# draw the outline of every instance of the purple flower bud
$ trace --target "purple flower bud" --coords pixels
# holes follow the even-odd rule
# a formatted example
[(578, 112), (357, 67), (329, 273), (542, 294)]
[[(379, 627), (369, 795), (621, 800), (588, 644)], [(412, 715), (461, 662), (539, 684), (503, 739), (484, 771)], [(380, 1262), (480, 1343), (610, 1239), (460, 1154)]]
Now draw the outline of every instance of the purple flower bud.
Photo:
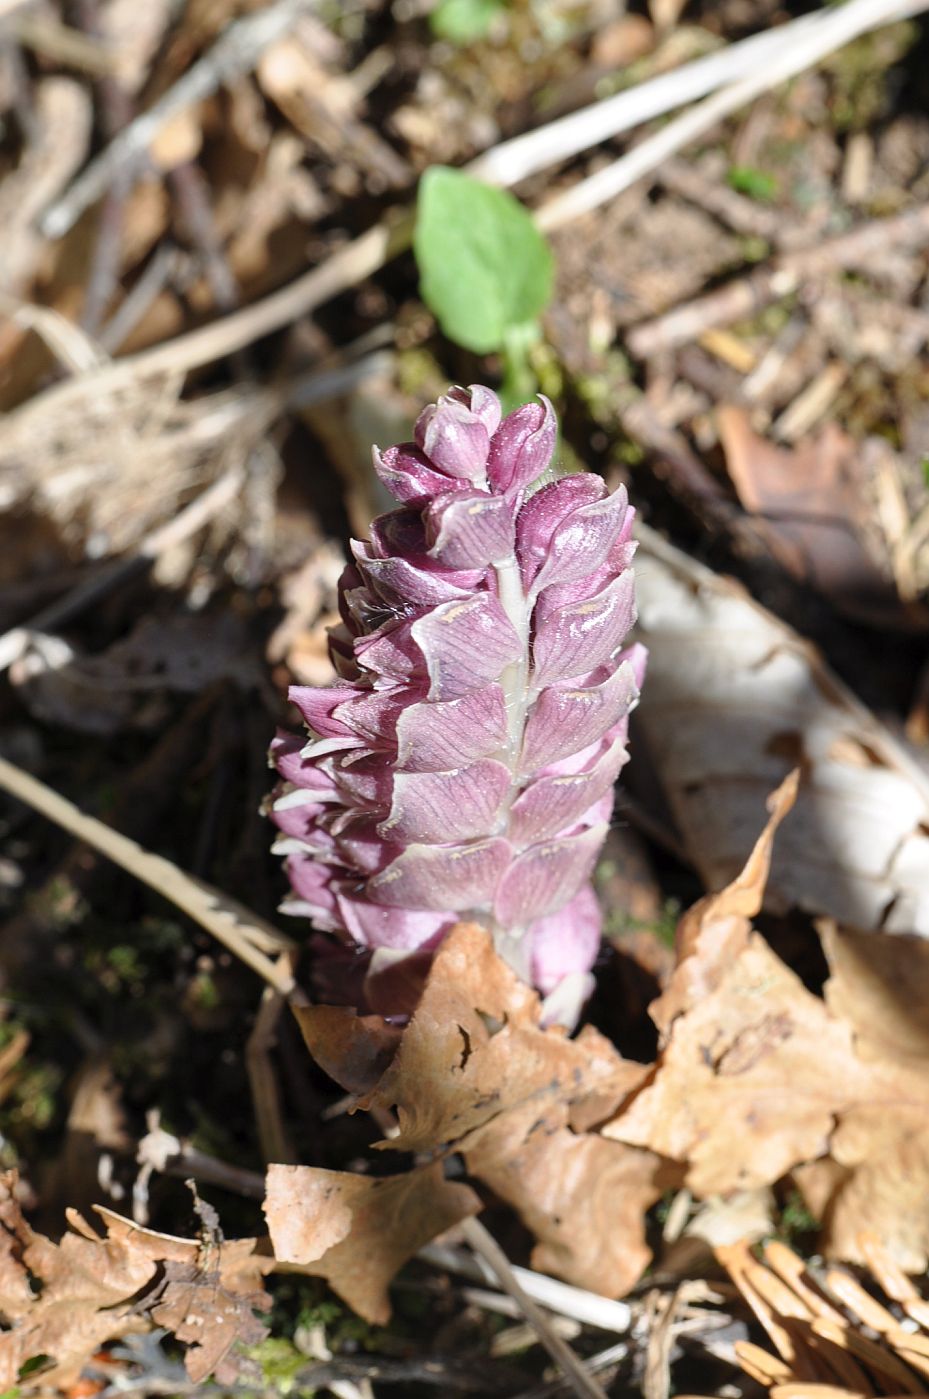
[[(626, 730), (645, 670), (642, 647), (622, 648), (635, 616), (630, 511), (623, 489), (609, 495), (601, 479), (581, 474), (550, 483), (524, 502), (525, 490), (549, 465), (556, 438), (555, 414), (546, 399), (502, 418), (497, 397), (481, 385), (453, 389), (419, 416), (413, 443), (375, 453), (375, 469), (403, 506), (373, 522), (368, 544), (353, 544), (354, 560), (339, 583), (342, 621), (329, 642), (340, 681), (320, 689), (295, 686), (290, 695), (311, 731), (308, 743), (280, 734), (270, 754), (281, 780), (269, 806), (294, 893), (286, 910), (303, 914), (367, 958), (366, 1000), (383, 1012), (407, 1014), (431, 950), (459, 917), (482, 921), (493, 933), (500, 953), (544, 994), (546, 1019), (572, 1025), (590, 989), (601, 919), (589, 881), (611, 814), (614, 783), (626, 759)], [(346, 982), (357, 983), (358, 960), (342, 959)]]
[(491, 434), (481, 417), (458, 399), (449, 395), (423, 410), (414, 428), (414, 437), (417, 444), (434, 465), (451, 477), (463, 479), (477, 486), (486, 484), (487, 462)]
[(552, 405), (547, 398), (541, 396), (542, 404), (525, 404), (505, 418), (491, 440), (486, 472), (493, 490), (502, 493), (517, 492), (539, 478), (549, 465), (553, 454), (557, 435), (557, 423)]

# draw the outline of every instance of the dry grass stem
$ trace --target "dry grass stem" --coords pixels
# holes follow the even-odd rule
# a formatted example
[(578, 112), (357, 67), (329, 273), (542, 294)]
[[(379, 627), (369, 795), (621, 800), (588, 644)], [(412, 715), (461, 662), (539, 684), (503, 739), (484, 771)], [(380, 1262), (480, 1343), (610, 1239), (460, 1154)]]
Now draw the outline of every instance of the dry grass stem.
[(294, 945), (267, 922), (214, 887), (185, 873), (169, 860), (146, 851), (134, 841), (84, 813), (71, 802), (6, 759), (0, 758), (0, 787), (27, 804), (143, 882), (197, 922), (285, 998), (301, 1003), (305, 1000), (289, 969), (278, 959)]
[(244, 473), (239, 466), (234, 466), (215, 481), (171, 521), (155, 530), (141, 540), (134, 554), (119, 560), (82, 582), (38, 613), (25, 625), (12, 629), (0, 637), (0, 674), (16, 661), (37, 634), (47, 632), (74, 617), (140, 572), (167, 550), (195, 534), (238, 498), (244, 483)]

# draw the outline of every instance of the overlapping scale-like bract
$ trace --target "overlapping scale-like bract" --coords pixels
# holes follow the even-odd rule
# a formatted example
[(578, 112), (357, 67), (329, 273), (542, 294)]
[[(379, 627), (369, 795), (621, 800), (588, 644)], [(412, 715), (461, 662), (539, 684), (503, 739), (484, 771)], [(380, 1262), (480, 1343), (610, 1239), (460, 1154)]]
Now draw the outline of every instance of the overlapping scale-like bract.
[(387, 1012), (405, 984), (403, 966), (419, 965), (455, 921), (469, 916), (491, 928), (501, 953), (546, 996), (548, 1018), (571, 1024), (589, 991), (600, 934), (600, 916), (589, 878), (611, 816), (614, 783), (626, 757), (626, 725), (643, 677), (645, 655), (641, 646), (623, 647), (634, 618), (632, 513), (622, 488), (610, 494), (596, 475), (568, 475), (533, 490), (553, 456), (557, 423), (548, 400), (526, 405), (504, 418), (492, 390), (455, 388), (419, 416), (413, 442), (375, 453), (375, 469), (401, 507), (373, 522), (370, 541), (356, 544), (340, 585), (342, 623), (330, 640), (339, 682), (324, 688), (293, 687), (290, 694), (311, 732), (308, 742), (282, 733), (271, 747), (280, 782), (270, 805), (293, 891), (284, 907), (371, 954), (366, 985), (368, 1002)]

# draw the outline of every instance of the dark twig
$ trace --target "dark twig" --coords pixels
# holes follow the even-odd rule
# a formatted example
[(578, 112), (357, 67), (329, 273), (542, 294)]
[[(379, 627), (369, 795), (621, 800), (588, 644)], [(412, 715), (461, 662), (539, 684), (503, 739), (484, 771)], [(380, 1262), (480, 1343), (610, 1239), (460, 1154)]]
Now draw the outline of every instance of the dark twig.
[(60, 199), (47, 210), (42, 220), (42, 231), (48, 238), (58, 238), (67, 233), (83, 212), (105, 193), (120, 171), (133, 168), (144, 159), (153, 139), (172, 118), (210, 96), (221, 86), (250, 71), (264, 50), (283, 36), (309, 4), (311, 0), (280, 0), (277, 4), (236, 21), (226, 29), (208, 52), (192, 67), (147, 111), (141, 114), (114, 137), (101, 154), (91, 162)]
[[(131, 181), (126, 170), (118, 173), (106, 195), (100, 211), (95, 244), (79, 324), (90, 335), (95, 335), (101, 325), (118, 283), (125, 204), (131, 188)], [(100, 120), (105, 135), (110, 141), (129, 124), (133, 114), (133, 103), (121, 82), (111, 74), (104, 74), (97, 85), (100, 108)], [(75, 12), (83, 33), (93, 39), (99, 39), (101, 31), (98, 0), (76, 0)]]

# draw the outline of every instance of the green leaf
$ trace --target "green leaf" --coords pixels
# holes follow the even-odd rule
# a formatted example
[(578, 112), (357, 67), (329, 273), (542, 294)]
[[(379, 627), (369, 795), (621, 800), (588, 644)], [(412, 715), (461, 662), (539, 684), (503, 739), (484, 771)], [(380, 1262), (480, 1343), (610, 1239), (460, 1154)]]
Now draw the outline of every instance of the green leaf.
[(463, 46), (479, 41), (486, 36), (496, 19), (506, 8), (506, 0), (440, 0), (430, 14), (430, 26), (435, 37)]
[(777, 179), (771, 174), (751, 166), (732, 166), (727, 173), (727, 181), (731, 188), (760, 202), (771, 202), (777, 195)]
[(553, 259), (549, 246), (522, 205), (508, 193), (490, 187), (458, 171), (436, 165), (425, 172), (420, 183), (414, 243), (422, 296), (450, 340), (480, 355), (502, 349), (509, 331), (534, 322), (547, 303), (552, 291)]

